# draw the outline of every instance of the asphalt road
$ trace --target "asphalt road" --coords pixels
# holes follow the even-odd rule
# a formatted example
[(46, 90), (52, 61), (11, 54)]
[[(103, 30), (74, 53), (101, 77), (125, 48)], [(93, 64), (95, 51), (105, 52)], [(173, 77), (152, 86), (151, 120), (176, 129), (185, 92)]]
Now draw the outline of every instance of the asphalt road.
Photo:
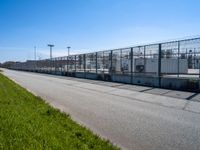
[(65, 77), (61, 77), (41, 74), (4, 70), (4, 74), (35, 94), (43, 98), (52, 105), (71, 115), (74, 120), (87, 127), (96, 133), (116, 144), (123, 149), (136, 150), (200, 150), (200, 107), (199, 102), (195, 102), (146, 93), (116, 88), (118, 85), (112, 87), (105, 84), (100, 85), (95, 81)]

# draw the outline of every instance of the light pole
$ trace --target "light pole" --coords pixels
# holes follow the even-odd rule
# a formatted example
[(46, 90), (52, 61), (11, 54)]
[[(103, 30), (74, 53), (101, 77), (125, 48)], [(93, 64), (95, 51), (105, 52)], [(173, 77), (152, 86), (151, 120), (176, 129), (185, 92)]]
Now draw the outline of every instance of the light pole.
[(50, 47), (50, 67), (51, 69), (50, 70), (52, 71), (52, 47), (55, 47), (53, 46), (55, 45), (51, 44), (46, 45)]
[(55, 45), (51, 44), (46, 45), (50, 47), (50, 59), (52, 59), (52, 47), (55, 47), (53, 46)]
[(70, 54), (70, 48), (72, 47), (69, 46), (67, 47), (68, 51), (68, 57)]

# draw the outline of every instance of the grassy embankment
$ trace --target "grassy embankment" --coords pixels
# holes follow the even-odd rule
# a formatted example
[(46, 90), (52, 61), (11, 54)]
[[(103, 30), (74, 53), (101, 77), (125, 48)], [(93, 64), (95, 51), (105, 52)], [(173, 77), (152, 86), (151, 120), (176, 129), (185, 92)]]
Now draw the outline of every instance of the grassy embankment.
[(69, 115), (64, 114), (45, 103), (42, 99), (35, 96), (1, 74), (0, 75), (0, 149), (11, 149), (15, 150), (20, 149), (60, 149), (79, 150), (84, 149), (109, 150), (113, 150), (118, 149), (107, 141), (103, 140), (93, 133), (87, 129), (79, 125), (72, 120)]

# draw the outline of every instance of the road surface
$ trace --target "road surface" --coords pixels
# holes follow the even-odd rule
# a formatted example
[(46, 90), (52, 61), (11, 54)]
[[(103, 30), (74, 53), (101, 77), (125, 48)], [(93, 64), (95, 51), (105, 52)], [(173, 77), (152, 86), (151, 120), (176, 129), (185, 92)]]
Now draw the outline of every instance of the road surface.
[(180, 99), (147, 93), (143, 93), (119, 88), (121, 86), (128, 86), (123, 84), (111, 83), (109, 84), (105, 82), (73, 78), (67, 77), (63, 77), (41, 74), (8, 70), (4, 70), (4, 74), (32, 92), (37, 95), (40, 96), (53, 106), (65, 112), (70, 114), (73, 119), (79, 123), (91, 129), (94, 133), (98, 134), (116, 144), (123, 149), (134, 150), (200, 150), (200, 103), (198, 102), (188, 101)]

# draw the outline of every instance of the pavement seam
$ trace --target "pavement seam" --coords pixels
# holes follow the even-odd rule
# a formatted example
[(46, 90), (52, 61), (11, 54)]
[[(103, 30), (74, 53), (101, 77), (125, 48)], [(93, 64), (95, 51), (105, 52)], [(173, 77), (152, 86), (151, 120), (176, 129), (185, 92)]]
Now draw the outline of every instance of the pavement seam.
[(122, 85), (114, 85), (110, 87), (117, 87), (115, 88), (120, 89), (118, 87), (124, 86)]
[[(184, 108), (188, 106), (186, 105), (188, 102), (186, 102), (186, 103), (183, 108), (180, 107), (176, 108), (178, 107), (168, 106), (164, 105), (160, 103), (149, 102), (147, 101), (135, 98), (134, 99), (126, 96), (123, 96), (115, 94), (109, 93), (118, 89), (114, 89), (110, 91), (103, 92), (101, 92), (105, 94), (117, 96), (129, 99), (129, 100), (133, 100), (141, 102), (148, 103), (164, 107), (176, 109), (182, 110), (198, 114), (200, 114), (200, 113), (193, 111), (189, 110), (191, 111), (189, 111)], [(99, 90), (93, 90), (95, 89), (91, 90), (90, 88), (83, 88), (91, 91), (100, 92)], [(74, 86), (80, 88), (82, 87), (76, 86)], [(185, 101), (187, 100), (182, 99), (181, 100)], [(165, 95), (164, 97), (166, 97)]]
[(139, 91), (140, 92), (144, 92), (145, 94), (146, 91), (153, 90), (155, 88), (150, 88), (148, 89), (147, 89)]
[[(160, 94), (162, 95), (166, 96), (164, 95), (171, 92), (172, 91), (167, 91), (167, 92)], [(170, 96), (169, 95), (169, 97), (170, 97)]]
[(200, 93), (196, 93), (192, 95), (185, 99), (190, 100), (194, 97)]
[(147, 101), (135, 98), (133, 99), (129, 97), (119, 95), (115, 94), (112, 94), (108, 92), (109, 93), (104, 92), (107, 94), (121, 97), (126, 98), (132, 100), (138, 101), (141, 102), (148, 103), (160, 106), (174, 109), (182, 110), (197, 114), (200, 114), (199, 112), (191, 111), (193, 110), (188, 110), (186, 109), (189, 103), (189, 101), (187, 102), (186, 103), (183, 108), (179, 107), (167, 106), (160, 103), (149, 102)]
[(189, 102), (188, 100), (183, 108), (183, 110), (184, 110), (188, 111), (186, 109), (189, 104)]

